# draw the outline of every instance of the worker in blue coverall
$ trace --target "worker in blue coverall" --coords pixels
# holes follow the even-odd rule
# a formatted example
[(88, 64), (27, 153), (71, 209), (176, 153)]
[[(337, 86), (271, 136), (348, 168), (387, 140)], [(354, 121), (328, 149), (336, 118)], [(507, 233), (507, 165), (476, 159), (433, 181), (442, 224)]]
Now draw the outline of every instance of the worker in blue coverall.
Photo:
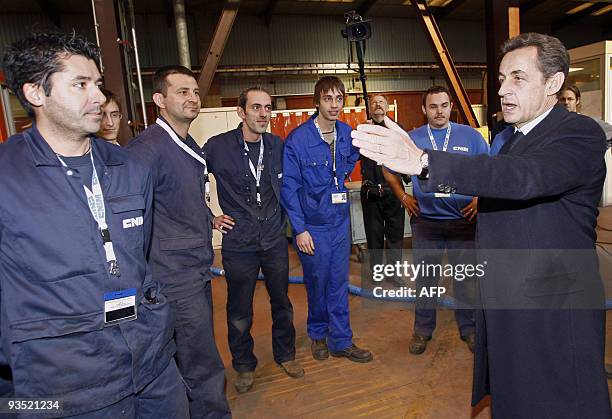
[(174, 333), (177, 347), (176, 357), (178, 366), (187, 384), (191, 418), (223, 418), (231, 416), (225, 393), (225, 370), (215, 343), (212, 314), (211, 267), (214, 255), (212, 247), (212, 227), (213, 217), (208, 205), (209, 187), (207, 167), (202, 150), (188, 132), (191, 123), (198, 115), (201, 103), (196, 78), (190, 70), (181, 66), (169, 66), (158, 69), (153, 77), (153, 99), (161, 114), (156, 122), (128, 144), (127, 149), (152, 170), (154, 201), (153, 232), (149, 258), (154, 276), (162, 285), (162, 291), (168, 298), (176, 316)]
[(357, 347), (353, 342), (349, 316), (348, 291), (349, 260), (351, 245), (348, 193), (343, 181), (350, 175), (359, 156), (358, 150), (351, 145), (351, 127), (337, 120), (343, 107), (345, 89), (343, 84), (337, 77), (325, 76), (315, 84), (314, 101), (317, 111), (312, 118), (292, 131), (286, 140), (283, 163), (283, 183), (281, 189), (281, 203), (286, 210), (292, 226), (299, 257), (302, 265), (308, 300), (307, 332), (312, 341), (311, 349), (314, 360), (324, 360), (330, 356), (343, 357), (356, 362), (370, 362), (373, 358), (371, 352)]
[[(72, 34), (38, 34), (10, 46), (4, 57), (5, 80), (34, 122), (32, 128), (11, 137), (0, 149), (0, 249), (1, 333), (0, 364), (8, 364), (12, 371), (11, 397), (58, 401), (58, 405), (46, 404), (44, 417), (99, 418), (189, 418), (186, 390), (174, 360), (175, 344), (172, 338), (171, 311), (148, 269), (145, 254), (150, 239), (153, 195), (150, 172), (121, 149), (93, 136), (99, 130), (105, 98), (100, 90), (101, 76), (98, 70), (99, 49), (81, 36)], [(41, 410), (23, 411), (18, 416), (23, 418), (40, 417)], [(5, 379), (2, 397), (8, 396)]]

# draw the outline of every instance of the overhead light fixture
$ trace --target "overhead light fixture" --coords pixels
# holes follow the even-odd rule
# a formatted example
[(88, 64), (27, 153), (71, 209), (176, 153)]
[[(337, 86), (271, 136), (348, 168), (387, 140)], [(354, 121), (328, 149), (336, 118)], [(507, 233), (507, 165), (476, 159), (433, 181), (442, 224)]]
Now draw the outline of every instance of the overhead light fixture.
[(569, 69), (569, 73), (570, 73), (583, 70), (585, 69), (581, 67), (570, 67)]
[(600, 16), (611, 11), (612, 11), (612, 4), (609, 5), (598, 10), (592, 13), (591, 12), (591, 16)]
[(588, 2), (587, 2), (573, 8), (566, 12), (567, 15), (570, 15), (575, 14), (594, 5), (594, 3)]

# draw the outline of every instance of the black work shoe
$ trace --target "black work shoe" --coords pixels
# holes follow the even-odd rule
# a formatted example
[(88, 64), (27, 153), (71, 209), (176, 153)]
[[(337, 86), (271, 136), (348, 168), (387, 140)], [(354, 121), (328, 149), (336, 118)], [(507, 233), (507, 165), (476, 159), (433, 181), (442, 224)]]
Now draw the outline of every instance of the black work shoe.
[(252, 388), (253, 384), (253, 374), (252, 370), (247, 372), (239, 372), (236, 382), (234, 384), (237, 392), (241, 394), (248, 392)]
[(336, 352), (332, 351), (329, 353), (334, 357), (345, 357), (352, 361), (356, 362), (365, 363), (372, 361), (373, 357), (372, 353), (368, 350), (359, 348), (354, 344), (345, 349), (341, 351)]
[(431, 336), (427, 336), (414, 333), (409, 344), (409, 352), (414, 355), (418, 355), (423, 353), (426, 349), (428, 343), (431, 339)]
[(470, 333), (464, 336), (461, 336), (461, 340), (463, 340), (467, 345), (469, 349), (473, 354), (475, 350), (475, 343), (476, 345), (475, 338), (475, 333)]
[(314, 359), (319, 361), (327, 359), (329, 357), (329, 353), (326, 341), (326, 339), (313, 339), (311, 343), (311, 349), (312, 355)]
[(300, 378), (304, 376), (304, 369), (298, 361), (294, 360), (292, 360), (277, 364), (282, 368), (289, 377), (294, 378)]

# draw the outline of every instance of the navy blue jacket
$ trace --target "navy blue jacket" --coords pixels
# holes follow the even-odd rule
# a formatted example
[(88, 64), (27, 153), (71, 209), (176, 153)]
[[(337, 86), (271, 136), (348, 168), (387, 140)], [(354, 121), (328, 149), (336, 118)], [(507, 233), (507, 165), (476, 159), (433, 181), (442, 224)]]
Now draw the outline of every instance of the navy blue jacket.
[[(14, 136), (0, 147), (0, 240), (1, 340), (4, 359), (12, 369), (14, 389), (16, 397), (51, 397), (64, 399), (64, 414), (73, 415), (107, 406), (140, 390), (161, 373), (175, 352), (169, 306), (165, 303), (153, 304), (142, 296), (145, 291), (156, 288), (146, 264), (145, 253), (151, 226), (151, 205), (152, 193), (150, 172), (131, 158), (125, 151), (100, 139), (92, 140), (94, 159), (104, 195), (107, 221), (121, 273), (118, 278), (108, 275), (101, 236), (97, 224), (91, 215), (78, 171), (63, 168), (56, 155), (35, 128)], [(137, 320), (109, 327), (103, 327), (104, 292), (136, 288)], [(141, 217), (142, 223), (123, 223)]]
[(268, 176), (276, 201), (274, 205), (276, 209), (273, 215), (263, 220), (255, 210), (256, 200), (254, 187), (255, 181), (250, 171), (248, 158), (244, 150), (244, 141), (242, 131), (242, 123), (235, 129), (215, 136), (208, 140), (204, 147), (204, 151), (209, 169), (215, 176), (219, 201), (223, 213), (234, 218), (236, 225), (223, 236), (223, 250), (245, 251), (268, 250), (285, 237), (286, 231), (286, 216), (280, 205), (280, 189), (282, 181), (282, 163), (283, 143), (280, 138), (268, 133), (263, 134), (263, 142), (265, 151), (263, 160), (264, 170), (262, 176)]
[[(149, 259), (154, 278), (162, 284), (162, 291), (169, 299), (174, 300), (189, 295), (204, 286), (204, 282), (212, 278), (210, 271), (214, 255), (212, 247), (212, 214), (205, 202), (203, 175), (204, 166), (177, 145), (161, 126), (154, 123), (125, 147), (151, 170), (154, 190), (153, 213), (153, 231), (149, 255)], [(203, 153), (192, 138), (188, 137), (185, 143), (198, 153)]]
[[(509, 310), (487, 310), (477, 314), (477, 336), (473, 388), (473, 404), (477, 403), (487, 392), (491, 393), (494, 416), (501, 418), (537, 417), (572, 418), (611, 418), (608, 388), (604, 372), (605, 312), (598, 308), (598, 299), (604, 300), (595, 251), (597, 206), (600, 199), (606, 170), (604, 159), (606, 145), (603, 131), (591, 118), (570, 112), (556, 105), (548, 115), (511, 149), (503, 147), (497, 156), (465, 156), (429, 150), (429, 180), (421, 183), (424, 191), (435, 191), (439, 185), (450, 185), (459, 193), (478, 196), (477, 245), (485, 255), (502, 254), (495, 261), (488, 260), (487, 275), (480, 282), (483, 303), (490, 308), (514, 308)], [(551, 303), (551, 309), (524, 310), (537, 302)], [(491, 252), (486, 249), (508, 249), (503, 252)], [(594, 293), (597, 299), (590, 299), (590, 293)], [(589, 306), (583, 305), (586, 297)]]
[[(332, 193), (337, 192), (332, 173), (332, 158), (329, 145), (322, 139), (313, 121), (317, 113), (306, 122), (294, 129), (286, 139), (283, 163), (283, 182), (281, 190), (281, 203), (287, 212), (295, 235), (299, 234), (310, 229), (317, 230), (325, 230), (341, 225), (349, 219), (349, 203), (339, 204), (332, 204)], [(342, 122), (336, 121), (337, 174), (339, 191), (348, 193), (343, 181), (350, 175), (360, 155), (358, 149), (352, 145), (351, 135), (352, 127)]]

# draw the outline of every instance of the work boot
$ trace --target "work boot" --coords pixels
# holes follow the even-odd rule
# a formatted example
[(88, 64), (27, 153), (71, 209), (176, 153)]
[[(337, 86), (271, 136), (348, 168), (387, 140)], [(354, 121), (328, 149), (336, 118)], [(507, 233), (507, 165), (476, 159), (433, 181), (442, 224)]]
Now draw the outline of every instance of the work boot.
[(345, 357), (354, 362), (366, 363), (372, 361), (373, 357), (372, 353), (368, 350), (359, 348), (354, 344), (345, 349), (341, 351), (333, 352), (335, 351), (330, 352), (333, 357)]
[(300, 363), (294, 360), (291, 360), (278, 364), (280, 368), (282, 368), (289, 377), (294, 378), (300, 378), (304, 376), (304, 370)]
[(312, 355), (314, 359), (319, 361), (327, 359), (329, 357), (329, 353), (326, 341), (326, 339), (313, 339), (311, 343), (311, 349)]
[(473, 354), (475, 350), (475, 343), (476, 345), (475, 338), (475, 333), (472, 332), (464, 336), (461, 336), (461, 338), (467, 345), (469, 349)]
[(254, 375), (252, 371), (248, 371), (246, 372), (239, 372), (237, 379), (234, 385), (235, 385), (236, 391), (241, 394), (248, 392), (252, 388), (253, 384), (253, 375)]
[(414, 355), (418, 355), (423, 353), (426, 349), (429, 340), (431, 340), (431, 336), (427, 336), (414, 333), (409, 344), (409, 352)]

